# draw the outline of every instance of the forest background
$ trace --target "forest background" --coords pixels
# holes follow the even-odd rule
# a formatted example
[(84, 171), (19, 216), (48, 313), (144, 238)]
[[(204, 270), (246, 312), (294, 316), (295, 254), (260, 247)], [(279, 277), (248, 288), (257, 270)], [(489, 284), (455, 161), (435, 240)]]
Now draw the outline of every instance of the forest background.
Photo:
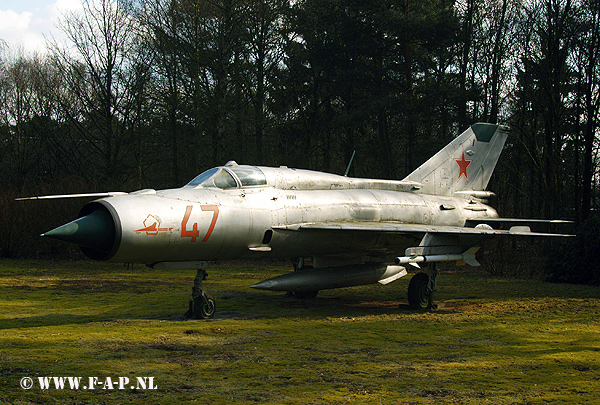
[(489, 189), (501, 196), (492, 202), (503, 216), (572, 219), (579, 224), (599, 208), (600, 0), (88, 0), (82, 13), (64, 14), (60, 27), (69, 40), (63, 44), (49, 38), (46, 53), (32, 54), (0, 45), (0, 257), (73, 257), (74, 249), (37, 240), (38, 234), (75, 217), (82, 201), (15, 203), (17, 196), (179, 187), (204, 170), (235, 159), (239, 164), (278, 165), (342, 173), (355, 150), (357, 154), (349, 175), (400, 180), (474, 122), (502, 123), (512, 129)]

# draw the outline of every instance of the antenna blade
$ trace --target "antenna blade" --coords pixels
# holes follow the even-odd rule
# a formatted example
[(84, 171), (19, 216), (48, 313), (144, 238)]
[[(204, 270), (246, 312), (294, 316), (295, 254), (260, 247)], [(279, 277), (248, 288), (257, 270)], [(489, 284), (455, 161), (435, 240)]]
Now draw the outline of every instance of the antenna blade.
[(356, 152), (356, 150), (354, 150), (345, 172), (344, 177), (347, 177), (348, 174)]

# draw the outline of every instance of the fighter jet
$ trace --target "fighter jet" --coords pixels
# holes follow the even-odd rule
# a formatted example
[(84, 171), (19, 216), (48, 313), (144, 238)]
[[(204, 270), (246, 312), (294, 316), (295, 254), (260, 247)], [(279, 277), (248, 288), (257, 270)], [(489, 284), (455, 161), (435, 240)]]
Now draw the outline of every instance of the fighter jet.
[(309, 170), (240, 165), (232, 161), (202, 173), (181, 188), (162, 190), (147, 189), (128, 193), (121, 192), (33, 197), (28, 199), (83, 197), (102, 197), (83, 206), (76, 220), (40, 235), (77, 244), (88, 258), (104, 261), (145, 264), (152, 268), (197, 270), (187, 316), (199, 318), (213, 317), (215, 310), (215, 300), (200, 288), (210, 262), (224, 259), (289, 258), (294, 262), (294, 271), (253, 285), (256, 289), (286, 291), (300, 298), (315, 297), (320, 290), (376, 283), (387, 284), (408, 274), (406, 267), (428, 263), (427, 272), (418, 272), (411, 279), (408, 289), (408, 304), (420, 308), (434, 308), (433, 294), (436, 289), (437, 262), (452, 261), (478, 267), (476, 253), (482, 240), (496, 236), (568, 236), (560, 234), (533, 232), (529, 226), (543, 222), (567, 222), (499, 218), (497, 211), (486, 203), (494, 194), (486, 189), (508, 135), (508, 127), (478, 122), (470, 127), (403, 180), (362, 179)]

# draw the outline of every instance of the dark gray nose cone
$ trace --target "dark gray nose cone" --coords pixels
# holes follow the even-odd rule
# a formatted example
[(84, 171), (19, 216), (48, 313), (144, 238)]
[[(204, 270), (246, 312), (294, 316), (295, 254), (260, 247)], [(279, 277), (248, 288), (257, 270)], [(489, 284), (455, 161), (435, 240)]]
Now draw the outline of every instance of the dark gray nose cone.
[(110, 213), (105, 210), (97, 209), (89, 214), (45, 233), (40, 236), (57, 239), (68, 242), (100, 252), (106, 252), (110, 251), (115, 241), (115, 226)]

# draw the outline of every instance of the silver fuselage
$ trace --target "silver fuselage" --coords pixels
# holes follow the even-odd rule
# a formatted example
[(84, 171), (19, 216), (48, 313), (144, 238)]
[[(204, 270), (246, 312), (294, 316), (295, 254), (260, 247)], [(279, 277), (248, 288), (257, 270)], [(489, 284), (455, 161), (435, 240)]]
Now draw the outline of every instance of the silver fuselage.
[[(401, 182), (346, 178), (325, 173), (289, 169), (262, 168), (269, 182), (266, 186), (224, 189), (213, 187), (192, 186), (158, 191), (150, 190), (97, 200), (90, 205), (106, 207), (116, 223), (116, 241), (110, 252), (98, 258), (115, 262), (132, 262), (149, 264), (158, 262), (205, 261), (235, 258), (284, 257), (284, 258), (345, 256), (354, 260), (359, 257), (378, 258), (384, 259), (418, 243), (419, 239), (410, 235), (388, 234), (373, 232), (347, 233), (294, 232), (293, 224), (329, 222), (370, 222), (391, 221), (410, 224), (464, 226), (467, 219), (498, 217), (496, 211), (478, 200), (425, 194), (403, 190), (410, 186)], [(322, 189), (321, 184), (329, 185), (329, 189)]]

